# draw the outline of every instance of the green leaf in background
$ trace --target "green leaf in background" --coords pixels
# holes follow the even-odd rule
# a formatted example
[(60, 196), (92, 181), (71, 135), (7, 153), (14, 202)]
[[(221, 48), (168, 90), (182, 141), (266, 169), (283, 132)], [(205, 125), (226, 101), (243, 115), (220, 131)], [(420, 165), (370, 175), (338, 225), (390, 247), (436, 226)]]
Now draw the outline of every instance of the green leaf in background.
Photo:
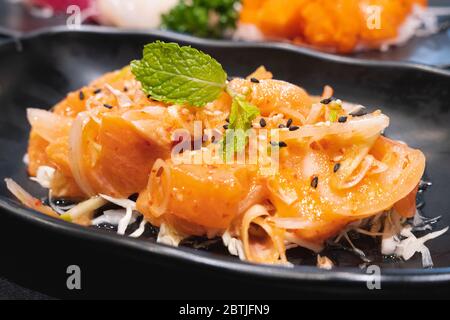
[(179, 4), (168, 13), (162, 16), (162, 28), (172, 30), (183, 33), (187, 33), (201, 37), (214, 38), (220, 38), (226, 35), (227, 32), (236, 28), (237, 21), (239, 17), (239, 13), (237, 9), (240, 0), (180, 0)]
[(145, 46), (142, 60), (136, 60), (131, 63), (131, 69), (137, 80), (141, 82), (143, 91), (156, 100), (168, 103), (183, 104), (200, 107), (216, 99), (224, 89), (226, 85), (227, 74), (219, 63), (210, 56), (200, 51), (189, 46), (180, 47), (178, 44), (158, 41)]

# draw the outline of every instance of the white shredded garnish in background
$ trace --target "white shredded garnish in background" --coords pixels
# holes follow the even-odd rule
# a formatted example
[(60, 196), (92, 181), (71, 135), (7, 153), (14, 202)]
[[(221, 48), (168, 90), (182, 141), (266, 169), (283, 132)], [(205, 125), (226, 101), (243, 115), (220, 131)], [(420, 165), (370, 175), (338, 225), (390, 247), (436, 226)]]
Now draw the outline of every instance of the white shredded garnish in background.
[(178, 232), (168, 225), (164, 223), (162, 223), (160, 227), (160, 228), (157, 239), (157, 243), (161, 243), (172, 246), (177, 247), (178, 247), (181, 241), (186, 237)]
[(328, 270), (332, 270), (332, 269), (334, 266), (333, 262), (328, 258), (329, 257), (317, 255), (317, 267), (321, 269)]
[(228, 250), (231, 255), (238, 256), (240, 260), (245, 261), (246, 259), (245, 253), (243, 248), (243, 244), (242, 241), (236, 238), (232, 237), (228, 230), (222, 236), (222, 240), (224, 245)]
[(37, 172), (36, 177), (30, 177), (30, 180), (34, 181), (38, 183), (44, 188), (49, 189), (51, 186), (51, 182), (56, 171), (54, 168), (46, 166), (40, 166), (37, 170)]
[[(103, 214), (94, 219), (91, 224), (94, 225), (99, 225), (105, 223), (116, 226), (120, 224), (118, 223), (123, 219), (126, 214), (126, 209), (114, 209), (112, 210), (107, 210), (103, 212)], [(131, 224), (135, 222), (138, 216), (137, 212), (133, 212), (131, 219), (129, 220), (129, 224)]]
[(259, 41), (264, 41), (266, 38), (259, 28), (253, 24), (249, 24), (239, 23), (237, 28), (233, 35), (233, 39), (236, 40)]
[(147, 223), (148, 222), (144, 219), (143, 219), (140, 224), (138, 229), (133, 232), (133, 233), (129, 235), (129, 237), (136, 238), (141, 237), (145, 230), (145, 226)]

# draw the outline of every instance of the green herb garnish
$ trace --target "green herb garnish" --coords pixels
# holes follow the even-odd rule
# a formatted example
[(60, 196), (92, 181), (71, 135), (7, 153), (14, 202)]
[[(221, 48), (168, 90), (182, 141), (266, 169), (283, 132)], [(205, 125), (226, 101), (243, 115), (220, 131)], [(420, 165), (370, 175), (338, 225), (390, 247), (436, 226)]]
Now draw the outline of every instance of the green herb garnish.
[(237, 7), (241, 0), (181, 0), (177, 6), (173, 8), (170, 12), (162, 16), (162, 28), (172, 30), (183, 33), (187, 33), (201, 37), (207, 37), (218, 38), (223, 37), (228, 30), (235, 30), (239, 14)]
[[(243, 152), (248, 141), (248, 135), (247, 130), (252, 127), (252, 122), (260, 113), (258, 108), (247, 101), (245, 96), (234, 93), (227, 86), (227, 75), (220, 64), (210, 56), (192, 47), (182, 47), (174, 43), (166, 43), (158, 41), (145, 46), (142, 60), (136, 60), (131, 63), (131, 69), (137, 80), (141, 82), (143, 91), (153, 99), (164, 102), (194, 106), (200, 107), (217, 99), (222, 92), (227, 91), (233, 99), (230, 113), (229, 122), (222, 145), (227, 158), (236, 152)], [(231, 146), (227, 146), (227, 142), (233, 142)]]
[[(236, 95), (233, 99), (229, 120), (228, 130), (226, 132), (223, 142), (223, 147), (224, 155), (228, 160), (236, 152), (242, 152), (245, 148), (248, 142), (248, 136), (247, 132), (252, 126), (252, 122), (260, 113), (258, 108), (244, 99), (246, 98), (240, 95)], [(226, 144), (232, 142), (232, 145)]]
[(332, 101), (329, 105), (329, 121), (331, 122), (335, 122), (338, 120), (339, 116), (342, 112), (343, 111), (341, 103), (334, 101)]
[(131, 62), (131, 69), (137, 80), (141, 82), (143, 91), (154, 99), (162, 102), (178, 104), (186, 104), (200, 107), (216, 99), (225, 88), (226, 84), (227, 75), (220, 64), (210, 56), (200, 51), (189, 46), (185, 46), (181, 47), (177, 44), (158, 41), (145, 46), (142, 59)]

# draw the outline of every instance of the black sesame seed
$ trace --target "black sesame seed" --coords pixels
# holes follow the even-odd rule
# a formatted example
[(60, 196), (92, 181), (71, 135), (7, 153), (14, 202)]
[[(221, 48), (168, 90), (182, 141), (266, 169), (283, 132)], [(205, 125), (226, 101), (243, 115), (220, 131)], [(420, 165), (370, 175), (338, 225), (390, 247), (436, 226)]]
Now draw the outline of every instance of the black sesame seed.
[(83, 92), (84, 91), (80, 91), (79, 94), (79, 98), (80, 100), (84, 100), (85, 96)]
[(293, 121), (294, 120), (290, 119), (287, 121), (286, 127), (290, 127), (292, 125)]
[(260, 122), (260, 126), (263, 128), (266, 127), (267, 123), (265, 119), (263, 118), (261, 118), (259, 124)]
[(322, 104), (323, 104), (327, 105), (331, 103), (332, 101), (337, 100), (333, 97), (329, 97), (331, 98), (324, 99), (319, 102)]
[(287, 144), (285, 142), (281, 141), (279, 142), (271, 141), (270, 144), (274, 147), (278, 147), (280, 148), (287, 147)]
[(312, 186), (315, 190), (318, 186), (319, 178), (316, 176), (314, 176), (311, 181), (311, 188)]
[(289, 127), (290, 132), (291, 131), (295, 131), (300, 129), (300, 127), (296, 126), (293, 126)]
[(345, 123), (347, 121), (348, 117), (346, 116), (342, 116), (338, 118), (338, 122), (341, 123)]
[(281, 124), (277, 127), (281, 129), (283, 128), (285, 128), (287, 127), (283, 124)]
[(103, 106), (108, 109), (112, 109), (114, 107), (108, 104), (104, 104)]
[(335, 174), (339, 169), (340, 169), (341, 165), (340, 163), (336, 163), (334, 166), (333, 170)]
[(128, 92), (128, 88), (125, 86), (123, 90), (124, 92)]
[(362, 110), (355, 112), (349, 114), (353, 117), (360, 117), (368, 114), (366, 113), (368, 112)]
[(227, 130), (229, 126), (228, 124), (227, 124), (222, 127), (226, 130)]
[(103, 89), (96, 89), (93, 93), (95, 94), (99, 94), (102, 90)]
[(260, 81), (259, 80), (255, 78), (251, 78), (250, 81), (253, 83), (260, 83)]
[(230, 121), (229, 117), (228, 117), (224, 120), (228, 123), (230, 122)]

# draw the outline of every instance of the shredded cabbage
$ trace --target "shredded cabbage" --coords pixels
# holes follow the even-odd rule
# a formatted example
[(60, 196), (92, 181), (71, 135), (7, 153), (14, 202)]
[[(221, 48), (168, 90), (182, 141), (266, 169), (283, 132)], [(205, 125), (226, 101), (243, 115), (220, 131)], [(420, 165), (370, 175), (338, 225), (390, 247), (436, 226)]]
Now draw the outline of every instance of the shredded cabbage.
[(222, 236), (222, 240), (224, 245), (228, 250), (231, 255), (238, 256), (240, 260), (245, 261), (246, 259), (245, 253), (243, 248), (243, 244), (242, 241), (236, 238), (232, 237), (228, 230)]
[(164, 223), (162, 223), (158, 234), (157, 241), (158, 243), (162, 243), (171, 246), (178, 247), (181, 241), (186, 237), (175, 230), (170, 226)]
[(36, 177), (31, 177), (30, 179), (38, 183), (44, 188), (49, 189), (51, 186), (51, 182), (56, 171), (54, 168), (47, 166), (40, 166), (37, 170), (37, 172)]

